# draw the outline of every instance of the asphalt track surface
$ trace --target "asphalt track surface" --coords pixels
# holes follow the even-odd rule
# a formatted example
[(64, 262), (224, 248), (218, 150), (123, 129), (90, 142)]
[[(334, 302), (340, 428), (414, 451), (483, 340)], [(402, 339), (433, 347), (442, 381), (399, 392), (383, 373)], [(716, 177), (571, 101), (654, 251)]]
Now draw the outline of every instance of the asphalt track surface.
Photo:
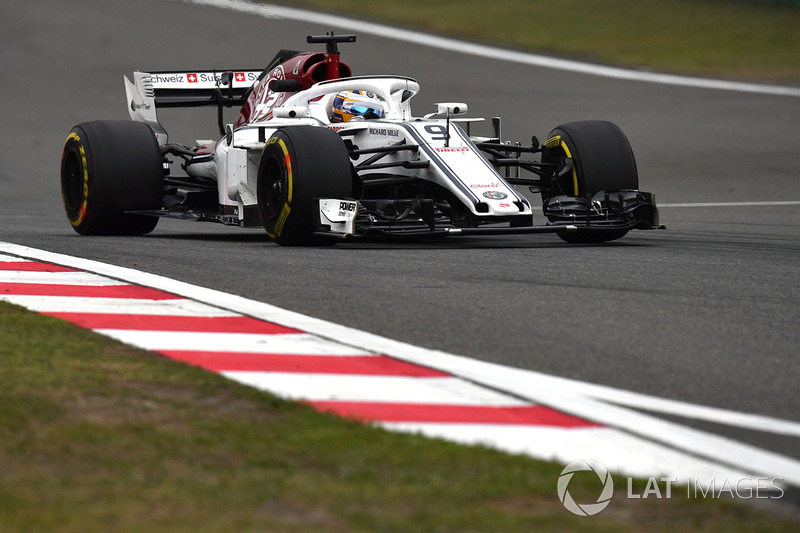
[[(433, 243), (349, 244), (320, 249), (282, 248), (268, 242), (263, 231), (163, 220), (152, 235), (141, 238), (85, 238), (74, 233), (63, 214), (59, 185), (60, 150), (71, 126), (86, 120), (127, 118), (122, 76), (134, 70), (262, 68), (280, 48), (306, 50), (305, 35), (341, 29), (285, 20), (269, 20), (217, 9), (159, 0), (128, 2), (38, 0), (0, 4), (0, 115), (2, 119), (0, 177), (0, 240), (130, 267), (243, 296), (413, 344), (518, 367), (697, 404), (800, 421), (800, 359), (798, 355), (800, 320), (800, 209), (799, 205), (674, 207), (669, 204), (800, 201), (800, 99), (616, 80), (483, 59), (365, 35), (354, 45), (342, 45), (343, 59), (358, 74), (400, 74), (415, 77), (423, 87), (413, 106), (419, 116), (443, 100), (469, 102), (472, 116), (503, 116), (504, 138), (527, 141), (534, 134), (543, 139), (554, 126), (575, 120), (600, 119), (615, 121), (629, 136), (639, 165), (641, 189), (656, 192), (667, 231), (633, 233), (615, 244), (569, 247), (553, 236), (459, 238)], [(160, 116), (174, 143), (217, 136), (214, 109), (164, 111)], [(700, 427), (799, 458), (798, 439), (701, 423)]]

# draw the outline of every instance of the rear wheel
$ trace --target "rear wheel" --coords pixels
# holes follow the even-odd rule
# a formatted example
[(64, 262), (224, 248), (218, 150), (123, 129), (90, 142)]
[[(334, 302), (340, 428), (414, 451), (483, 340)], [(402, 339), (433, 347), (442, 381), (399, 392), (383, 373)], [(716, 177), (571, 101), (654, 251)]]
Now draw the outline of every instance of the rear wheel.
[(79, 124), (72, 129), (64, 146), (61, 165), (61, 186), (63, 203), (68, 220), (77, 233), (88, 235), (141, 235), (151, 232), (158, 222), (158, 217), (129, 214), (128, 211), (159, 209), (163, 193), (163, 173), (159, 148), (152, 130), (144, 123), (128, 121), (96, 121)]
[(269, 140), (263, 151), (258, 173), (258, 198), (259, 212), (265, 229), (272, 240), (281, 245), (316, 245), (329, 244), (335, 241), (322, 236), (315, 236), (314, 209), (314, 198), (344, 199), (353, 197), (353, 182), (352, 169), (347, 151), (339, 135), (326, 128), (311, 126), (294, 126), (277, 131)]
[[(544, 152), (542, 162), (553, 163), (567, 157), (573, 160), (573, 170), (562, 177), (545, 199), (560, 194), (579, 197), (590, 196), (600, 191), (638, 190), (638, 173), (633, 153), (627, 138), (620, 128), (611, 122), (601, 121), (584, 121), (565, 124), (557, 127), (550, 134), (545, 144), (547, 148)], [(595, 243), (611, 241), (624, 236), (629, 230), (587, 230), (574, 233), (564, 233), (558, 234), (562, 239), (571, 243)]]

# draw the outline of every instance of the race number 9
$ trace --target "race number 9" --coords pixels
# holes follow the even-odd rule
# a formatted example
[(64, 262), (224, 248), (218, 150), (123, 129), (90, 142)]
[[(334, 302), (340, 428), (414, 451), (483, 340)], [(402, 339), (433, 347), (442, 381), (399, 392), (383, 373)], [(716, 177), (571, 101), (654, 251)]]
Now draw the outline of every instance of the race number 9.
[(436, 141), (446, 141), (448, 138), (448, 132), (446, 127), (441, 125), (428, 125), (423, 129), (431, 135), (431, 140)]

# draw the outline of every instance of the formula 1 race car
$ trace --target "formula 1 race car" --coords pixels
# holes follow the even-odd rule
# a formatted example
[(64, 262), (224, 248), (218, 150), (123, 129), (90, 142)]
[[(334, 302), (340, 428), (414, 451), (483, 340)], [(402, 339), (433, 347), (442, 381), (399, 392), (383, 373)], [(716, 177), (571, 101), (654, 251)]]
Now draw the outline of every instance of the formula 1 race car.
[[(281, 50), (264, 70), (138, 72), (124, 81), (131, 121), (95, 121), (75, 125), (66, 141), (61, 162), (61, 188), (66, 214), (75, 231), (82, 234), (142, 235), (153, 231), (160, 216), (244, 226), (263, 226), (271, 239), (281, 245), (316, 245), (347, 239), (375, 237), (437, 237), (480, 234), (555, 233), (567, 242), (604, 242), (620, 238), (633, 229), (659, 228), (658, 211), (652, 194), (639, 191), (636, 163), (627, 138), (614, 123), (598, 121), (575, 122), (555, 127), (542, 146), (534, 136), (528, 146), (501, 140), (499, 119), (494, 118), (492, 137), (472, 137), (470, 123), (484, 119), (466, 119), (467, 104), (452, 102), (436, 104), (436, 111), (421, 117), (413, 117), (410, 102), (420, 87), (414, 79), (400, 76), (353, 76), (349, 67), (340, 61), (338, 44), (355, 42), (356, 36), (330, 34), (308, 37), (306, 42), (325, 44), (325, 53)], [(171, 143), (156, 114), (159, 108), (216, 106), (221, 139), (198, 142), (192, 146)], [(526, 186), (541, 195), (547, 223), (535, 226), (531, 204), (514, 186)], [(223, 107), (242, 106), (233, 124), (223, 124)]]

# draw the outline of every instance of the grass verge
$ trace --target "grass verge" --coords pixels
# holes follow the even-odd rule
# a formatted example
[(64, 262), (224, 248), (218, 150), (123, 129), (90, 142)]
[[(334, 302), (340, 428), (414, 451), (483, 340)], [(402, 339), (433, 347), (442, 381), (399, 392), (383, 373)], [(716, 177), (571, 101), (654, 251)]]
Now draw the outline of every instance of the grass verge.
[[(583, 518), (568, 514), (556, 496), (556, 482), (562, 466), (494, 451), (395, 433), (317, 413), (303, 404), (288, 402), (234, 383), (211, 373), (132, 348), (77, 327), (0, 302), (0, 477), (0, 531), (118, 532), (159, 531), (563, 531), (568, 530), (649, 531), (796, 531), (796, 525), (746, 506), (713, 500), (628, 500), (621, 485), (612, 504), (598, 516)], [(577, 497), (599, 493), (594, 480), (575, 477), (569, 491)]]
[(800, 5), (793, 1), (699, 0), (562, 0), (557, 3), (527, 0), (499, 0), (489, 3), (479, 0), (408, 0), (401, 2), (382, 0), (367, 2), (351, 0), (269, 0), (269, 2), (309, 8), (362, 19), (380, 21), (464, 39), (570, 58), (634, 68), (691, 75), (793, 84), (800, 84)]

